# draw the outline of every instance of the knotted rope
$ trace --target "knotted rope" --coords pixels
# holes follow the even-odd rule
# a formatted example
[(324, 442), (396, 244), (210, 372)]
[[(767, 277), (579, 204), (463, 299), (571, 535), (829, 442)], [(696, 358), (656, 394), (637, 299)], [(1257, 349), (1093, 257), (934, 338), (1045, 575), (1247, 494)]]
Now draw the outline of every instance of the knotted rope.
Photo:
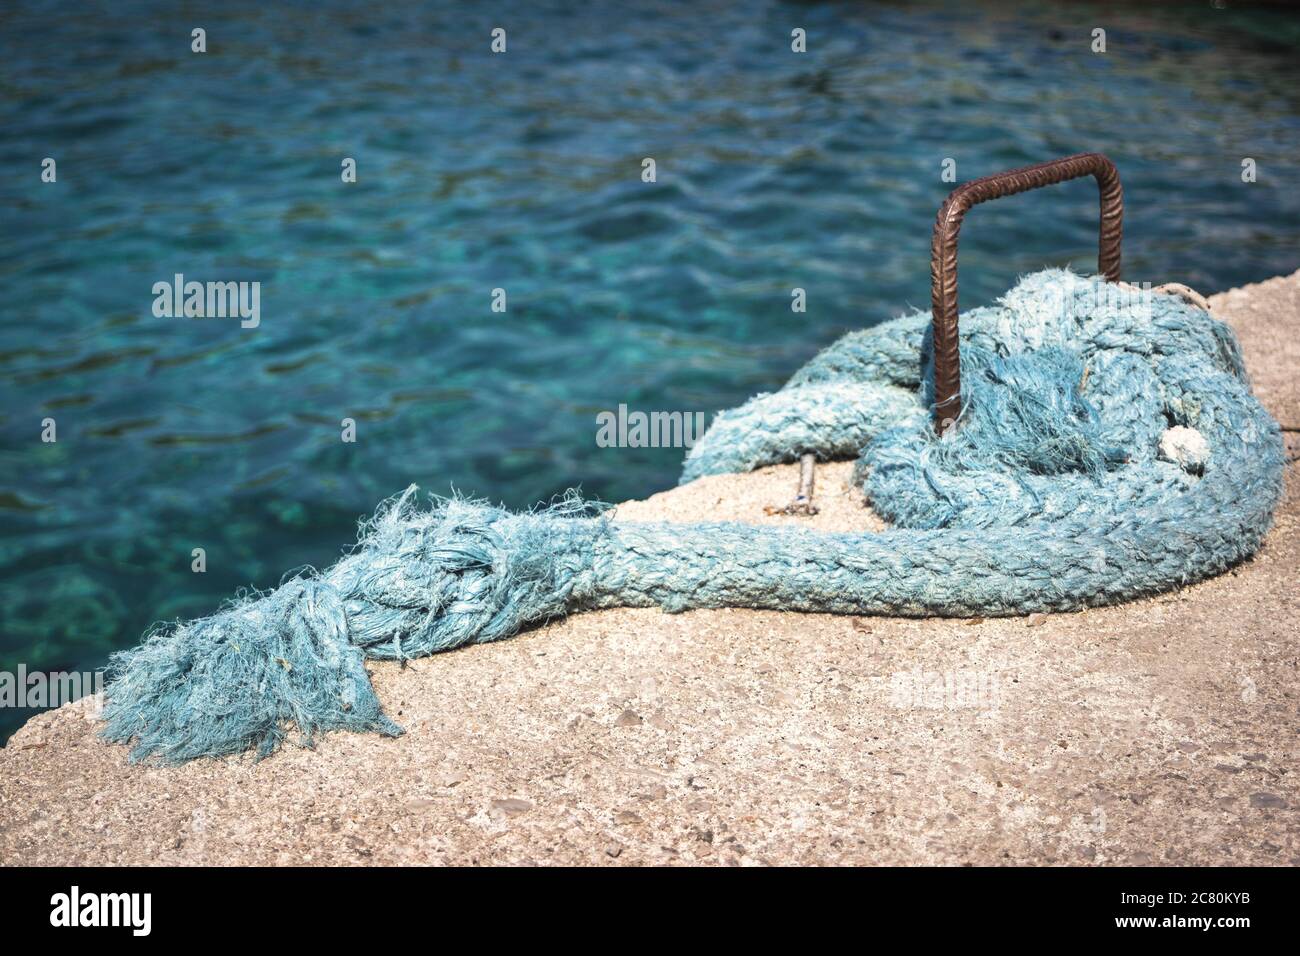
[(916, 313), (844, 337), (801, 368), (784, 388), (720, 415), (686, 461), (682, 481), (801, 458), (859, 458), (855, 474), (872, 508), (895, 527), (883, 533), (829, 534), (793, 527), (616, 523), (572, 495), (545, 510), (519, 514), (456, 498), (420, 508), (414, 487), (380, 507), (352, 551), (327, 571), (297, 576), (270, 593), (252, 595), (203, 620), (155, 629), (138, 648), (115, 655), (105, 714), (108, 738), (135, 744), (131, 756), (177, 761), (250, 749), (269, 754), (295, 726), (305, 742), (336, 728), (401, 733), (382, 711), (364, 668), (366, 658), (401, 659), (498, 639), (572, 612), (619, 606), (692, 608), (737, 607), (859, 614), (984, 616), (1072, 610), (1166, 591), (1219, 573), (1257, 550), (1281, 493), (1284, 458), (1279, 428), (1250, 392), (1236, 339), (1224, 324), (1176, 295), (1124, 296), (1116, 303), (1114, 285), (1056, 270), (1030, 275), (994, 306), (971, 310), (961, 317), (961, 419), (942, 439), (934, 432), (929, 314)]

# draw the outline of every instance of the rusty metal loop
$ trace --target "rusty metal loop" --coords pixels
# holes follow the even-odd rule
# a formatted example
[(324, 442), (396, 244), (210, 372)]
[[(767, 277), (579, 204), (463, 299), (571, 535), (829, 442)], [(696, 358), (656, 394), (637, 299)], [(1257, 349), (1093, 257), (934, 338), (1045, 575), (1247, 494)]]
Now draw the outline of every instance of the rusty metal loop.
[(1100, 190), (1099, 271), (1108, 281), (1117, 282), (1120, 276), (1123, 203), (1121, 184), (1116, 166), (1101, 153), (1082, 153), (977, 179), (959, 186), (947, 198), (937, 214), (932, 243), (932, 288), (935, 406), (935, 429), (941, 434), (954, 424), (960, 412), (960, 374), (958, 338), (957, 263), (958, 237), (963, 218), (968, 209), (982, 202), (1089, 175), (1095, 176)]

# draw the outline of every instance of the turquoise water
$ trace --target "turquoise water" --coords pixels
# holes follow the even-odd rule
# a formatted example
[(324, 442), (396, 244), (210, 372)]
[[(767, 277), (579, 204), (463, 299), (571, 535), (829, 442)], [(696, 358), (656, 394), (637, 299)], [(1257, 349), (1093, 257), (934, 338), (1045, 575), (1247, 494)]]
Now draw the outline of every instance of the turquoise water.
[[(957, 160), (957, 180), (1073, 152), (1101, 149), (1118, 162), (1127, 190), (1125, 277), (1218, 291), (1300, 266), (1300, 28), (1285, 13), (1218, 11), (1203, 3), (1122, 15), (1110, 6), (959, 4), (736, 3), (377, 5), (306, 4), (275, 9), (239, 2), (203, 10), (126, 2), (78, 17), (66, 4), (17, 3), (0, 14), (0, 671), (94, 668), (157, 620), (204, 615), (241, 585), (272, 586), (292, 567), (328, 564), (377, 501), (413, 482), (442, 493), (453, 487), (522, 507), (573, 485), (607, 501), (642, 495), (675, 483), (682, 450), (597, 448), (595, 414), (617, 408), (714, 412), (776, 385), (836, 335), (928, 302), (928, 248), (945, 157)], [(962, 304), (983, 302), (1042, 264), (1094, 265), (1095, 186), (1085, 181), (979, 208), (967, 219), (962, 257)], [(261, 283), (261, 323), (154, 317), (152, 285), (173, 277)], [(209, 53), (190, 53), (190, 30), (206, 28)], [(809, 53), (790, 53), (791, 28), (807, 30)], [(488, 51), (494, 26), (507, 28), (507, 54)], [(27, 713), (0, 710), (1, 740)], [(342, 157), (357, 159), (358, 182), (340, 182)], [(56, 158), (58, 183), (40, 182), (40, 161)], [(790, 311), (791, 288), (807, 289), (807, 313)], [(1089, 50), (1095, 26), (1108, 29), (1106, 54)], [(206, 549), (207, 573), (191, 573), (192, 548)], [(1241, 182), (1242, 158), (1256, 159), (1258, 182)], [(356, 443), (340, 441), (340, 419), (356, 420)], [(645, 156), (657, 160), (657, 183), (640, 181)], [(40, 441), (45, 418), (55, 419), (58, 442)], [(507, 312), (490, 309), (496, 287), (507, 290)]]

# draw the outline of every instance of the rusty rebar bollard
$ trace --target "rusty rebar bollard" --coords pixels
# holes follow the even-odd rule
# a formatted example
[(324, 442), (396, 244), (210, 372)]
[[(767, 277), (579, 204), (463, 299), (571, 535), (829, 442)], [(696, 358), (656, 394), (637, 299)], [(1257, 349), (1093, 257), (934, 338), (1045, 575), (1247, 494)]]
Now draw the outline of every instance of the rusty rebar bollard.
[(1100, 190), (1099, 271), (1108, 281), (1118, 282), (1120, 274), (1123, 205), (1121, 185), (1117, 169), (1107, 157), (1099, 153), (1083, 153), (974, 180), (955, 189), (944, 202), (937, 215), (932, 242), (932, 294), (934, 355), (935, 429), (942, 435), (960, 416), (960, 376), (958, 330), (957, 273), (958, 236), (965, 212), (978, 203), (1089, 175), (1095, 176)]

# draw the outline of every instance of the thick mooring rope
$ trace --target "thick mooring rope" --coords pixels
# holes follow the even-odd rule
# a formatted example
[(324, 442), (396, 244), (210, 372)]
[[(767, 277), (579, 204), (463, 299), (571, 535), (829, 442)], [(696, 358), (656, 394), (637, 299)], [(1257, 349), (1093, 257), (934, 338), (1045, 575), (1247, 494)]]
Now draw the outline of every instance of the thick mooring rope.
[(157, 629), (139, 647), (116, 656), (106, 712), (108, 738), (135, 744), (132, 755), (173, 761), (245, 751), (271, 752), (293, 727), (307, 743), (327, 729), (401, 731), (382, 712), (364, 667), (366, 658), (400, 659), (502, 638), (567, 613), (617, 606), (658, 606), (669, 611), (721, 607), (890, 615), (1004, 615), (1077, 609), (1164, 591), (1219, 573), (1257, 550), (1281, 493), (1284, 458), (1279, 427), (1251, 394), (1235, 338), (1225, 325), (1176, 295), (1114, 297), (1114, 286), (1054, 269), (1025, 278), (996, 306), (972, 310), (960, 318), (963, 414), (958, 427), (937, 438), (929, 419), (928, 312), (903, 317), (845, 337), (811, 360), (783, 389), (721, 415), (687, 459), (683, 480), (799, 459), (802, 454), (858, 459), (857, 475), (872, 508), (895, 527), (883, 533), (827, 534), (794, 527), (617, 523), (572, 496), (544, 511), (519, 514), (456, 498), (420, 508), (413, 488), (380, 507), (353, 551), (324, 573), (300, 576), (201, 620)]

